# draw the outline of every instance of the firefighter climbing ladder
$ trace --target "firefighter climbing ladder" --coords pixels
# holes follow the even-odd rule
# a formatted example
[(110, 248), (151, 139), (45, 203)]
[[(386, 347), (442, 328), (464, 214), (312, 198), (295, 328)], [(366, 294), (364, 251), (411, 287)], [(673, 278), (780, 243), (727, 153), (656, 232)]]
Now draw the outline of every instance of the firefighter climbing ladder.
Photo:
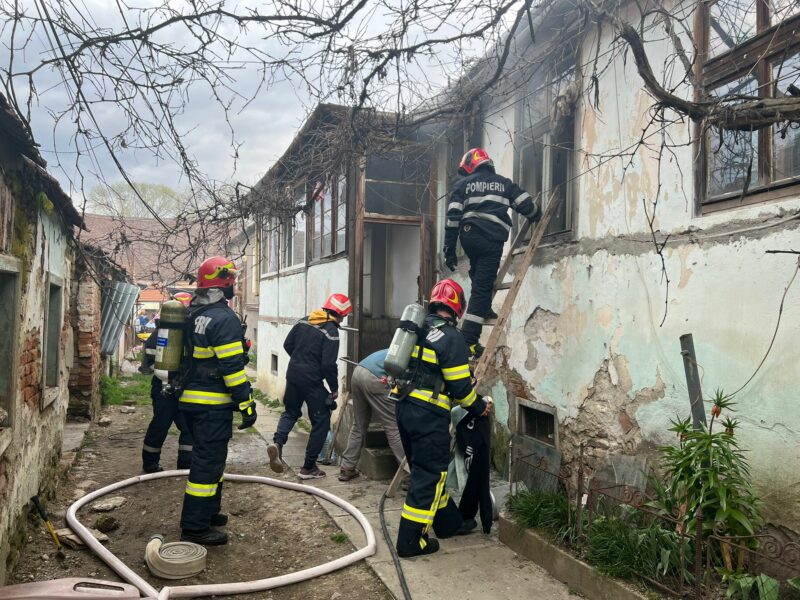
[[(552, 217), (558, 209), (559, 200), (554, 190), (550, 195), (543, 215), (533, 232), (531, 239), (526, 242), (525, 238), (530, 228), (530, 222), (525, 220), (515, 238), (509, 251), (501, 264), (493, 291), (508, 290), (496, 321), (487, 321), (483, 324), (493, 326), (483, 353), (474, 369), (474, 378), (480, 382), (487, 369), (495, 348), (503, 332), (519, 291), (538, 247)], [(405, 459), (398, 468), (387, 490), (387, 497), (394, 497), (403, 479), (406, 466)], [(525, 248), (521, 260), (514, 266), (514, 258)], [(503, 280), (510, 271), (513, 277), (507, 282)]]

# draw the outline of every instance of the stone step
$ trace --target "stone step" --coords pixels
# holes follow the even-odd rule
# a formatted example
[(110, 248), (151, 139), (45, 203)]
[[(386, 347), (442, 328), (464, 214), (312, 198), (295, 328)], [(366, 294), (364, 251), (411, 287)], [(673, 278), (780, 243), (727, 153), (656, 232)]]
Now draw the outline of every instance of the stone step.
[(399, 466), (390, 448), (372, 448), (366, 447), (362, 452), (357, 468), (361, 473), (373, 480), (390, 480)]

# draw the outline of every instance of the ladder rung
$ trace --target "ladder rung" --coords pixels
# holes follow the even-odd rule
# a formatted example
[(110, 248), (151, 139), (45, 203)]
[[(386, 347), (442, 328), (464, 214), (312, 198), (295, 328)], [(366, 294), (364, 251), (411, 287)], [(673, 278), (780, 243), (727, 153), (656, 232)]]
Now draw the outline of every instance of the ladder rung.
[(483, 324), (485, 326), (492, 326), (496, 325), (497, 321), (497, 319), (486, 319)]
[(519, 246), (521, 247), (514, 248), (512, 251), (512, 255), (517, 255), (524, 254), (526, 250), (526, 246)]
[(506, 290), (510, 289), (513, 283), (513, 281), (509, 281), (511, 282), (503, 282), (495, 286), (495, 290), (499, 291), (500, 290)]

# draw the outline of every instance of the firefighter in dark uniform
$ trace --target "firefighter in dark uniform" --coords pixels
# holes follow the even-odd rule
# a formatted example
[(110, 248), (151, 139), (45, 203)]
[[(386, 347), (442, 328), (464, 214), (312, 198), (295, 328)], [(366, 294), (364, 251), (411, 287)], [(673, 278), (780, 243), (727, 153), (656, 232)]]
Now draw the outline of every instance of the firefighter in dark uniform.
[(232, 262), (218, 255), (203, 262), (198, 271), (197, 289), (189, 311), (187, 331), (191, 360), (185, 377), (179, 404), (192, 434), (193, 448), (190, 471), (186, 485), (181, 520), (181, 540), (207, 545), (221, 545), (227, 543), (227, 534), (212, 527), (227, 524), (228, 517), (220, 512), (223, 474), (227, 456), (228, 442), (232, 436), (233, 410), (239, 410), (242, 416), (241, 430), (252, 426), (256, 420), (256, 411), (249, 382), (244, 369), (247, 359), (242, 323), (227, 302), (233, 297), (236, 270)]
[[(343, 294), (331, 294), (323, 306), (295, 324), (284, 342), (284, 348), (290, 357), (286, 375), (286, 388), (283, 400), (285, 411), (281, 416), (271, 445), (267, 448), (271, 469), (277, 472), (283, 472), (285, 465), (282, 458), (282, 447), (287, 442), (289, 434), (302, 413), (302, 405), (306, 404), (312, 428), (307, 444), (304, 463), (298, 474), (299, 479), (310, 479), (326, 477), (326, 473), (319, 468), (316, 463), (330, 429), (331, 412), (336, 408), (335, 400), (338, 396), (339, 323), (353, 310), (349, 298)], [(328, 390), (323, 383), (327, 383)]]
[(412, 353), (407, 376), (391, 393), (396, 402), (396, 412), (401, 439), (411, 470), (409, 487), (402, 512), (397, 541), (397, 553), (404, 558), (436, 552), (439, 547), (438, 540), (427, 537), (431, 526), (439, 538), (467, 532), (458, 509), (446, 490), (446, 479), (450, 454), (450, 408), (457, 403), (474, 416), (487, 416), (491, 409), (491, 401), (478, 396), (473, 386), (468, 360), (468, 352), (461, 333), (456, 327), (457, 319), (464, 314), (465, 300), (461, 286), (453, 280), (445, 279), (434, 285), (429, 304), (429, 314), (418, 337), (418, 344)]
[(540, 199), (533, 200), (530, 195), (509, 179), (495, 173), (493, 162), (483, 148), (472, 148), (463, 156), (457, 172), (463, 177), (456, 182), (449, 201), (446, 221), (444, 254), (446, 264), (452, 272), (457, 265), (456, 242), (460, 238), (461, 244), (470, 261), (471, 296), (462, 327), (464, 338), (473, 356), (480, 356), (483, 349), (478, 343), (484, 321), (488, 318), (497, 318), (491, 307), (493, 288), (500, 265), (503, 249), (512, 225), (508, 212), (509, 206), (534, 223), (541, 217)]
[[(142, 468), (145, 473), (159, 472), (163, 470), (160, 464), (161, 450), (173, 421), (179, 430), (177, 469), (188, 469), (190, 465), (192, 448), (192, 440), (182, 412), (178, 410), (178, 397), (170, 390), (165, 391), (162, 380), (154, 375), (151, 381), (150, 395), (152, 402), (153, 416), (148, 426), (143, 443), (142, 456)], [(145, 343), (142, 364), (139, 370), (142, 373), (152, 373), (155, 360), (158, 329), (158, 324), (157, 329), (149, 337)], [(178, 292), (173, 297), (188, 307), (193, 297), (187, 292)], [(171, 372), (170, 377), (175, 375)]]

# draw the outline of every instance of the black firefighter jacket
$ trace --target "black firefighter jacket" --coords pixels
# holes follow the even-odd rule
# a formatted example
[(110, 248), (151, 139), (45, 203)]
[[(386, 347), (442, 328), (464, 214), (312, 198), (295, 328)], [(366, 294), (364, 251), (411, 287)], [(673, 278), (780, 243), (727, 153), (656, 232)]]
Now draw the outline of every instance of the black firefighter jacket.
[(238, 410), (240, 403), (248, 402), (251, 395), (251, 386), (245, 373), (246, 355), (241, 321), (224, 299), (210, 304), (191, 307), (190, 312), (188, 332), (192, 355), (191, 365), (185, 379), (180, 401), (180, 409), (196, 411), (214, 409)]
[[(459, 405), (475, 417), (482, 414), (486, 406), (482, 398), (477, 395), (472, 383), (468, 359), (467, 347), (460, 330), (438, 315), (430, 314), (426, 317), (425, 325), (427, 332), (424, 338), (419, 340), (413, 351), (408, 370), (413, 386), (407, 396), (412, 401), (436, 411), (450, 412), (452, 406)], [(400, 391), (395, 389), (392, 395), (397, 399)]]
[(479, 230), (488, 240), (502, 242), (507, 240), (512, 223), (508, 213), (509, 206), (530, 220), (536, 218), (541, 210), (539, 198), (534, 202), (530, 195), (509, 179), (486, 168), (479, 167), (474, 173), (457, 181), (451, 194), (448, 207), (445, 231), (445, 248), (454, 249), (460, 226), (467, 223)]
[(327, 382), (330, 393), (338, 391), (338, 372), (339, 332), (337, 323), (323, 310), (317, 310), (294, 325), (284, 343), (284, 348), (290, 357), (286, 378), (287, 382), (300, 386), (313, 386), (321, 384), (323, 380)]

